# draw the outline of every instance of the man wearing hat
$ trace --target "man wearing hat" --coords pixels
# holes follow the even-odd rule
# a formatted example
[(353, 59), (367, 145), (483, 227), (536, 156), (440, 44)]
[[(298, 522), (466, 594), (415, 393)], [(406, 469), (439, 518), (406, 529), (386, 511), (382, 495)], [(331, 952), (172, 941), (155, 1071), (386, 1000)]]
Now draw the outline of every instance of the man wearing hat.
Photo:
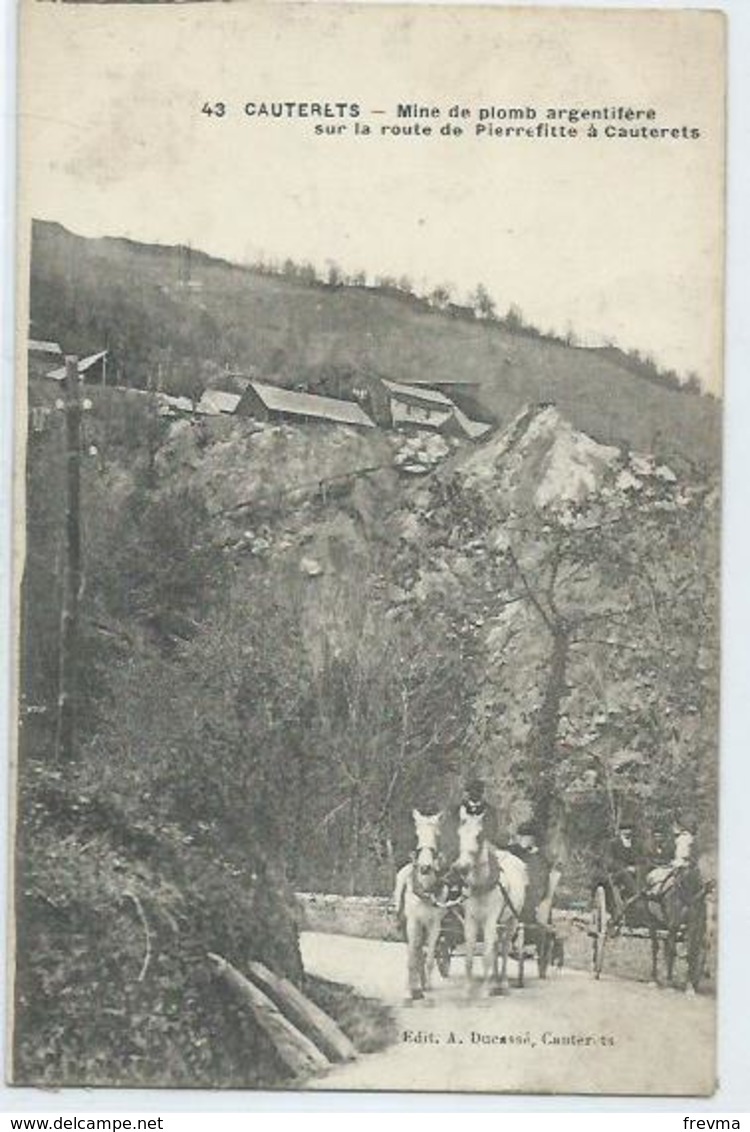
[(670, 867), (681, 896), (687, 903), (702, 886), (702, 879), (698, 865), (697, 820), (691, 812), (678, 811), (673, 818), (672, 829), (674, 850)]
[(672, 864), (673, 868), (682, 868), (687, 869), (695, 865), (697, 824), (694, 815), (680, 811), (674, 815), (672, 823), (672, 834), (674, 841), (674, 854)]
[(499, 822), (496, 807), (485, 798), (485, 782), (475, 775), (471, 775), (466, 780), (460, 802), (448, 811), (441, 830), (441, 839), (446, 862), (453, 862), (458, 855), (459, 849), (458, 829), (462, 819), (462, 815), (482, 817), (482, 832), (489, 843), (500, 848)]
[(483, 780), (475, 776), (471, 776), (466, 783), (463, 797), (459, 809), (459, 817), (462, 810), (469, 816), (482, 816), (482, 831), (486, 839), (494, 846), (498, 846), (499, 828), (499, 822), (496, 808), (485, 799), (485, 784)]
[(697, 822), (694, 814), (677, 811), (673, 815), (667, 831), (662, 832), (660, 856), (653, 859), (652, 866), (647, 875), (646, 882), (649, 892), (659, 897), (674, 887), (682, 902), (688, 905), (704, 890), (703, 880), (698, 862), (697, 839)]
[(556, 864), (550, 862), (540, 848), (540, 830), (534, 821), (526, 821), (519, 826), (509, 848), (509, 852), (520, 859), (526, 864), (529, 880), (526, 899), (521, 919), (526, 923), (548, 924), (551, 917), (552, 905), (561, 874)]
[(635, 825), (627, 815), (622, 815), (616, 835), (610, 839), (605, 852), (605, 871), (609, 879), (609, 890), (613, 898), (615, 915), (621, 916), (626, 908), (637, 900), (643, 889), (647, 860), (637, 843)]

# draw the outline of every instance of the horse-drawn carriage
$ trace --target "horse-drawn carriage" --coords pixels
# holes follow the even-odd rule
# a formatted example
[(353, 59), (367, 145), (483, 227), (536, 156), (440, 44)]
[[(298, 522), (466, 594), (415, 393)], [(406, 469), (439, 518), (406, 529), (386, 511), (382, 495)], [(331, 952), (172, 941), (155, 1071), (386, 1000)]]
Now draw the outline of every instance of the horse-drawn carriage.
[(445, 870), (439, 847), (440, 814), (429, 817), (413, 811), (418, 846), (412, 861), (399, 872), (394, 897), (395, 906), (404, 916), (407, 944), (410, 997), (420, 999), (429, 987), (434, 964), (445, 979), (450, 973), (451, 960), (458, 949), (462, 950), (467, 978), (471, 982), (473, 961), (480, 943), (485, 982), (490, 993), (504, 993), (508, 986), (508, 958), (518, 960), (518, 985), (522, 987), (528, 944), (533, 945), (541, 977), (545, 978), (551, 954), (560, 955), (560, 944), (551, 925), (551, 899), (545, 903), (546, 912), (541, 916), (536, 903), (528, 904), (529, 880), (526, 864), (512, 853), (498, 849), (484, 834), (482, 816), (463, 813), (458, 831), (459, 853), (451, 869)]
[[(561, 970), (564, 964), (564, 945), (562, 937), (556, 930), (550, 916), (550, 922), (541, 925), (536, 919), (522, 919), (511, 943), (510, 955), (522, 968), (528, 960), (536, 960), (539, 977), (544, 980), (550, 967)], [(442, 978), (447, 979), (450, 975), (452, 958), (464, 955), (464, 921), (460, 903), (451, 904), (447, 908), (442, 921), (435, 952), (436, 965)]]
[(652, 962), (651, 977), (655, 984), (659, 982), (658, 971), (659, 947), (663, 947), (668, 984), (673, 985), (676, 959), (684, 958), (687, 969), (687, 988), (696, 991), (705, 972), (707, 953), (707, 898), (712, 886), (704, 882), (696, 868), (683, 869), (670, 866), (657, 866), (648, 871), (642, 878), (621, 871), (609, 872), (597, 881), (592, 893), (589, 933), (592, 939), (592, 963), (594, 978), (601, 978), (608, 942), (618, 937), (650, 939)]
[[(420, 999), (428, 988), (435, 964), (444, 979), (450, 976), (452, 959), (461, 952), (470, 984), (474, 956), (481, 950), (485, 981), (490, 993), (503, 993), (508, 985), (508, 958), (518, 960), (518, 986), (523, 986), (525, 961), (536, 957), (540, 978), (545, 978), (550, 964), (562, 966), (562, 941), (552, 922), (552, 883), (544, 899), (534, 895), (526, 864), (511, 853), (498, 849), (484, 836), (481, 817), (462, 814), (459, 830), (460, 853), (452, 864), (458, 881), (453, 893), (439, 845), (441, 815), (426, 817), (414, 811), (417, 847), (413, 860), (400, 871), (401, 896), (394, 901), (402, 907), (406, 931), (410, 994)], [(593, 944), (593, 969), (596, 979), (601, 976), (608, 943), (617, 936), (651, 940), (652, 982), (658, 983), (659, 950), (663, 950), (668, 984), (673, 985), (677, 959), (686, 960), (688, 989), (696, 991), (706, 970), (709, 917), (707, 907), (711, 885), (704, 882), (690, 852), (676, 853), (670, 865), (610, 868), (593, 886), (588, 928)], [(682, 849), (689, 848), (687, 833)]]

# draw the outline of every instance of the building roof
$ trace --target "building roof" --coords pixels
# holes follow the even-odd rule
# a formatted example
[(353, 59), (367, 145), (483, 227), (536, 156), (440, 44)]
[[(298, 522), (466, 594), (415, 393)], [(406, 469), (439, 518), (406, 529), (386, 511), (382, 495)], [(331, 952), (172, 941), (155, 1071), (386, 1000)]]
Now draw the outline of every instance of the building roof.
[(490, 430), (492, 426), (484, 422), (476, 421), (470, 418), (459, 408), (455, 406), (454, 413), (454, 417), (461, 428), (470, 439), (479, 439), (486, 434)]
[(450, 398), (436, 390), (409, 386), (382, 378), (384, 387), (401, 400), (433, 410), (433, 415), (421, 424), (441, 428), (452, 418), (466, 437), (474, 440), (480, 439), (491, 429), (491, 425), (470, 419)]
[(334, 422), (374, 428), (374, 423), (358, 404), (354, 402), (291, 390), (251, 380), (250, 387), (261, 400), (269, 411), (329, 420)]
[(421, 386), (411, 386), (389, 380), (383, 378), (383, 385), (396, 396), (424, 405), (426, 404), (452, 410), (454, 406), (452, 401), (445, 394), (433, 389), (428, 389)]
[(40, 353), (56, 356), (62, 356), (62, 350), (60, 346), (57, 342), (43, 340), (29, 339), (28, 344), (28, 348), (29, 352)]
[(463, 387), (478, 387), (482, 384), (478, 379), (471, 377), (467, 377), (456, 375), (450, 378), (442, 378), (436, 380), (433, 376), (421, 375), (402, 377), (400, 383), (406, 386), (423, 386), (448, 388), (452, 386)]
[(80, 373), (84, 373), (93, 365), (107, 356), (108, 352), (107, 350), (102, 350), (85, 358), (80, 360), (78, 364), (78, 369)]
[(193, 408), (193, 403), (189, 398), (182, 396), (174, 396), (159, 391), (156, 395), (158, 403), (166, 411), (172, 410), (186, 412), (192, 412)]
[(195, 411), (207, 415), (234, 414), (241, 399), (241, 395), (214, 389), (206, 389), (203, 393)]
[[(78, 365), (78, 373), (82, 376), (92, 366), (107, 356), (108, 350), (104, 350), (79, 360)], [(46, 376), (51, 379), (61, 381), (65, 379), (66, 371), (65, 365), (52, 370)]]

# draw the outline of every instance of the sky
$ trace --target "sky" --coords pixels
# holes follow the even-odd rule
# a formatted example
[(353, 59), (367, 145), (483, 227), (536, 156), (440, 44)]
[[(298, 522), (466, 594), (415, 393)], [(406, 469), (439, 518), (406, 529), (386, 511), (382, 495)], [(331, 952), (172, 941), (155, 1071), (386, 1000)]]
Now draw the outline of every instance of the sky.
[[(682, 375), (695, 370), (710, 390), (721, 391), (723, 147), (722, 17), (694, 12), (609, 12), (305, 5), (27, 5), (21, 25), (20, 203), (22, 232), (32, 216), (56, 220), (82, 235), (124, 235), (149, 242), (184, 243), (236, 261), (296, 259), (376, 275), (408, 276), (418, 290), (450, 282), (459, 298), (484, 283), (502, 313), (513, 303), (541, 330), (574, 331), (584, 344), (614, 343), (646, 353)], [(479, 108), (495, 108), (494, 126), (549, 124), (549, 108), (653, 107), (657, 118), (619, 124), (698, 130), (694, 138), (587, 138), (539, 138), (475, 135)], [(249, 117), (247, 102), (355, 102), (372, 133), (356, 135), (352, 117), (322, 120), (347, 129), (335, 135), (315, 136), (313, 119)], [(381, 135), (381, 128), (407, 124), (395, 115), (399, 102), (439, 109), (429, 137)], [(452, 122), (465, 130), (461, 138), (441, 136), (438, 129)], [(447, 116), (455, 104), (470, 109), (468, 121)], [(219, 101), (226, 107), (223, 116), (201, 113)], [(510, 121), (508, 108), (537, 115)]]

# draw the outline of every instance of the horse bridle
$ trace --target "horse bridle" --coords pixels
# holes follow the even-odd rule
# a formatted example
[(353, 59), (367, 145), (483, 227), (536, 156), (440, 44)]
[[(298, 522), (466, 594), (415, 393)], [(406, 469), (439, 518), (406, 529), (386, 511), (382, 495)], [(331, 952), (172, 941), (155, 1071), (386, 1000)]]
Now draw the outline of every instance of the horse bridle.
[[(497, 875), (495, 880), (491, 880), (485, 887), (479, 888), (475, 888), (475, 892), (479, 895), (490, 892), (494, 888), (499, 888), (505, 903), (510, 909), (515, 918), (520, 919), (520, 912), (515, 907), (508, 891), (502, 880), (502, 869), (499, 863), (495, 859), (495, 864), (497, 871)], [(482, 848), (482, 844), (489, 844), (481, 828), (478, 830), (477, 847), (474, 857), (478, 856)]]
[[(437, 884), (430, 888), (424, 887), (426, 878), (433, 877), (436, 883), (439, 876), (439, 865), (440, 856), (438, 850), (432, 846), (424, 846), (418, 852), (412, 865), (413, 893), (424, 903), (436, 906), (441, 906), (436, 893)], [(419, 855), (426, 852), (432, 853), (432, 862), (427, 865), (419, 866)]]

